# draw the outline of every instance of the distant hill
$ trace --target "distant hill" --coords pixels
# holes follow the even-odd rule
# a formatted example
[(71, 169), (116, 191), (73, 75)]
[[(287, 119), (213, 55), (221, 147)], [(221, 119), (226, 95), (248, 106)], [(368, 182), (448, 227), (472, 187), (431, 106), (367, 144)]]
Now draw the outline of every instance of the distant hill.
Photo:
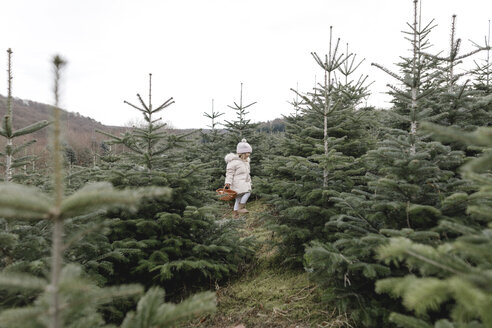
[[(14, 128), (20, 128), (41, 120), (51, 120), (52, 116), (52, 106), (29, 100), (14, 98), (13, 103), (13, 120)], [(75, 131), (77, 133), (90, 133), (94, 128), (106, 131), (119, 131), (123, 129), (122, 127), (114, 126), (107, 126), (89, 117), (86, 117), (77, 113), (70, 112), (62, 109), (62, 122), (67, 125), (71, 131)], [(0, 114), (2, 117), (5, 115), (7, 106), (7, 97), (0, 95)]]
[[(108, 138), (94, 131), (100, 130), (114, 134), (118, 134), (125, 131), (128, 128), (116, 126), (107, 126), (89, 117), (86, 117), (77, 113), (70, 112), (62, 109), (62, 114), (61, 118), (62, 126), (62, 131), (66, 144), (72, 148), (79, 156), (79, 165), (88, 160), (86, 157), (93, 157), (89, 154), (92, 148), (95, 152), (100, 143)], [(13, 125), (15, 130), (24, 127), (41, 120), (46, 120), (50, 121), (52, 118), (52, 106), (29, 100), (14, 98), (13, 103)], [(48, 127), (26, 137), (21, 137), (19, 143), (35, 138), (37, 142), (27, 150), (27, 154), (35, 154), (41, 157), (40, 160), (44, 161), (49, 158), (48, 143), (50, 128)], [(7, 97), (0, 95), (0, 117), (3, 118), (6, 113), (7, 105)], [(1, 151), (3, 151), (4, 140), (0, 140), (2, 147)]]
[[(76, 160), (74, 164), (86, 166), (91, 164), (95, 153), (101, 153), (100, 144), (109, 138), (95, 131), (100, 130), (113, 134), (118, 135), (127, 131), (130, 127), (112, 126), (105, 125), (91, 118), (72, 112), (62, 109), (61, 121), (62, 125), (62, 134), (66, 146), (74, 151), (76, 155)], [(22, 128), (38, 121), (52, 119), (52, 106), (34, 101), (14, 98), (13, 103), (13, 121), (14, 129)], [(29, 155), (33, 154), (37, 156), (36, 167), (41, 167), (46, 166), (49, 162), (50, 157), (49, 144), (50, 126), (31, 135), (17, 139), (16, 144), (33, 139), (38, 141), (26, 150), (25, 155)], [(285, 123), (284, 119), (276, 119), (272, 121), (258, 123), (257, 130), (268, 133), (285, 132)], [(7, 105), (7, 98), (0, 94), (0, 120), (5, 116)], [(199, 129), (170, 129), (169, 132), (176, 134), (186, 134)], [(3, 152), (5, 143), (4, 138), (0, 138), (0, 152)], [(118, 152), (123, 150), (122, 145), (117, 145), (114, 149)], [(206, 134), (209, 129), (202, 129)]]

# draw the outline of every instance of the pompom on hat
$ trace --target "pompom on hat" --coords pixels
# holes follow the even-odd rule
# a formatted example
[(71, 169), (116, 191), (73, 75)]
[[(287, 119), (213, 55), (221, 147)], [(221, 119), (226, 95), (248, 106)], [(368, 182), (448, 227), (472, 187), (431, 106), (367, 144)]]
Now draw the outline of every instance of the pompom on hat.
[(248, 144), (246, 139), (242, 139), (237, 145), (236, 151), (238, 154), (247, 153), (252, 153), (252, 147)]

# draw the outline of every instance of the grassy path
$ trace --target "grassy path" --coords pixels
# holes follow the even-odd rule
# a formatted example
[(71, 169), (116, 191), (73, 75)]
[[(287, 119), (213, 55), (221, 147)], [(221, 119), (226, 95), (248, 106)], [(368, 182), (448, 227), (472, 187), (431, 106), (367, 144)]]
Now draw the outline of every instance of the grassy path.
[(280, 267), (275, 260), (275, 251), (272, 247), (272, 232), (265, 228), (262, 219), (268, 211), (267, 206), (260, 201), (253, 201), (248, 204), (249, 215), (241, 218), (245, 222), (239, 230), (244, 237), (254, 236), (259, 243), (259, 248), (251, 265), (245, 269), (240, 278), (223, 286), (219, 286), (217, 290), (217, 312), (213, 315), (197, 321), (187, 327), (241, 328), (266, 327), (272, 328), (279, 327), (293, 328), (316, 327), (350, 327), (343, 316), (337, 316), (335, 311), (326, 308), (320, 301), (320, 295), (315, 285), (308, 280), (307, 274), (303, 271), (293, 271)]

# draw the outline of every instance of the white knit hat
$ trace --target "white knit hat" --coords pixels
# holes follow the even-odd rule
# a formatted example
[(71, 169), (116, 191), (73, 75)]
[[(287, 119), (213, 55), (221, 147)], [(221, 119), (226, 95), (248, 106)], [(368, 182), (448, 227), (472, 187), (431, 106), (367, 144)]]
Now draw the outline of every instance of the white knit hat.
[(237, 146), (236, 152), (239, 154), (246, 153), (251, 153), (252, 151), (252, 147), (248, 144), (246, 139), (242, 139), (241, 142), (238, 143)]

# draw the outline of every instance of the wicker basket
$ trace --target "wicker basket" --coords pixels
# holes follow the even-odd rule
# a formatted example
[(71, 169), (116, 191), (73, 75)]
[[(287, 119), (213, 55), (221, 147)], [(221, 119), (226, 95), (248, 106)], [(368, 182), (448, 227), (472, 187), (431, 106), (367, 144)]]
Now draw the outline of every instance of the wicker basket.
[(237, 193), (230, 189), (220, 188), (216, 190), (216, 194), (217, 193), (219, 199), (225, 201), (230, 201), (235, 199), (237, 195)]

